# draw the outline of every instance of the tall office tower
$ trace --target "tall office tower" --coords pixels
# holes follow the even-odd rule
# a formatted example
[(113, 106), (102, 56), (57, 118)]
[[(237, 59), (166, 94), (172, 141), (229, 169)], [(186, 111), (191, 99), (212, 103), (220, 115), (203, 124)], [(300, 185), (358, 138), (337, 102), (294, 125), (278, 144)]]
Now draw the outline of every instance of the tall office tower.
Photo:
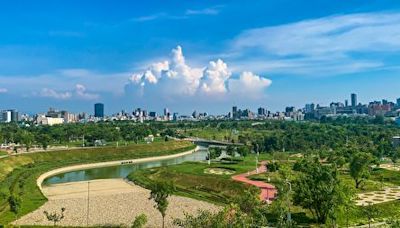
[(11, 122), (18, 122), (19, 120), (19, 115), (17, 110), (13, 109), (7, 111), (11, 112)]
[(96, 103), (94, 106), (94, 116), (96, 117), (103, 118), (104, 116), (104, 104), (100, 103)]
[(400, 106), (400, 98), (397, 98), (396, 103), (399, 108)]
[(348, 100), (346, 98), (345, 103), (345, 107), (348, 107)]
[(233, 106), (232, 109), (232, 118), (234, 119), (238, 118), (237, 111), (237, 106)]
[(258, 115), (261, 116), (265, 116), (266, 114), (266, 109), (261, 107), (259, 108), (258, 109)]
[(382, 103), (383, 105), (387, 105), (388, 103), (389, 102), (385, 99), (382, 99)]
[(353, 93), (351, 95), (351, 103), (352, 107), (356, 107), (357, 105), (357, 95)]
[(164, 116), (168, 116), (170, 113), (168, 108), (164, 108)]
[(315, 107), (314, 103), (310, 103), (312, 104), (306, 104), (304, 109), (305, 111), (305, 113), (310, 113), (314, 112)]

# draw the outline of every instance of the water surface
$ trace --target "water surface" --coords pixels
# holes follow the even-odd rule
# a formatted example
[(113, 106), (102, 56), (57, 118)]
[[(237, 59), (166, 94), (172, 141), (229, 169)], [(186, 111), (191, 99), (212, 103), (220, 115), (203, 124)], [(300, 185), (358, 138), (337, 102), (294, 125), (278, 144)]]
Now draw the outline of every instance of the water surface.
[(46, 185), (62, 183), (100, 179), (123, 178), (127, 177), (130, 173), (139, 169), (143, 169), (157, 167), (179, 164), (188, 161), (205, 161), (207, 154), (207, 149), (202, 149), (190, 154), (175, 158), (158, 161), (145, 162), (136, 164), (131, 164), (114, 166), (97, 168), (75, 171), (68, 172), (50, 177), (44, 180), (43, 185)]

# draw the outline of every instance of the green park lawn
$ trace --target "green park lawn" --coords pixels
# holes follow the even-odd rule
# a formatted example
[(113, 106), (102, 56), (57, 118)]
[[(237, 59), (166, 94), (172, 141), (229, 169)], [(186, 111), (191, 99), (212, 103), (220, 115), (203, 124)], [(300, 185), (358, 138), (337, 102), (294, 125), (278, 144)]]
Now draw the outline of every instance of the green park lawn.
[(0, 149), (0, 156), (7, 155), (9, 154), (5, 151), (1, 151)]
[[(46, 202), (46, 199), (36, 185), (37, 178), (42, 174), (50, 170), (71, 165), (108, 161), (116, 160), (131, 159), (167, 155), (183, 152), (194, 148), (195, 146), (188, 142), (168, 141), (170, 142), (157, 142), (150, 144), (142, 144), (117, 147), (108, 147), (81, 149), (61, 151), (44, 152), (18, 155), (5, 158), (0, 160), (0, 224), (7, 224), (15, 219), (16, 216), (20, 217), (36, 209)], [(19, 213), (16, 215), (10, 212), (7, 201), (10, 194), (18, 195), (21, 200), (21, 207)]]
[[(141, 170), (135, 171), (128, 176), (128, 179), (143, 187), (148, 188), (156, 181), (168, 180), (174, 183), (175, 190), (175, 194), (208, 201), (217, 204), (227, 204), (242, 193), (244, 189), (252, 188), (251, 187), (232, 180), (230, 175), (207, 174), (203, 171), (208, 168), (221, 168), (235, 171), (235, 174), (243, 173), (255, 169), (256, 165), (255, 160), (255, 156), (249, 156), (243, 159), (236, 159), (232, 162), (228, 160), (224, 162), (214, 162), (210, 164), (202, 162), (188, 162), (178, 165), (163, 167)], [(263, 155), (259, 158), (262, 159)]]

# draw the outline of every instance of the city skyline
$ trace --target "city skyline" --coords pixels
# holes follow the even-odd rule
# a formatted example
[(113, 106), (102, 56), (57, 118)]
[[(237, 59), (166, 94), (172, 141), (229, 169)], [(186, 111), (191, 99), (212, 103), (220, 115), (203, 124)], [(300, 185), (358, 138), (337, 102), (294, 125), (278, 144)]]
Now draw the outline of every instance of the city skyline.
[[(122, 0), (118, 5), (101, 0), (95, 5), (71, 0), (61, 6), (46, 0), (41, 7), (29, 2), (21, 6), (15, 2), (3, 4), (0, 23), (3, 29), (0, 34), (0, 109), (16, 109), (24, 113), (38, 113), (53, 107), (79, 112), (92, 112), (92, 104), (100, 102), (105, 104), (107, 114), (140, 107), (159, 112), (165, 107), (180, 113), (191, 113), (194, 109), (212, 113), (223, 113), (233, 105), (255, 110), (260, 106), (273, 110), (282, 110), (287, 106), (303, 107), (307, 103), (326, 105), (333, 101), (350, 102), (349, 93), (356, 93), (358, 102), (366, 103), (370, 101), (386, 99), (394, 101), (399, 97), (399, 55), (395, 52), (400, 49), (399, 35), (400, 3), (386, 0), (365, 2), (360, 0), (337, 3), (330, 1), (297, 1), (255, 1), (245, 6), (239, 1), (222, 1), (217, 4), (213, 1), (164, 3), (157, 1), (134, 3)], [(283, 10), (285, 14), (275, 13)], [(312, 9), (318, 7), (318, 12)]]

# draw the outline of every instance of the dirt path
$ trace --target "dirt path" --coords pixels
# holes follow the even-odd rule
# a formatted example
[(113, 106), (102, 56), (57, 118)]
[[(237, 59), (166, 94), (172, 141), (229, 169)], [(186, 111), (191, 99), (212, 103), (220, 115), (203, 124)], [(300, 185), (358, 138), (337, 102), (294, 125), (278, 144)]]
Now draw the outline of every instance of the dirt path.
[[(238, 181), (255, 186), (261, 189), (260, 198), (263, 201), (268, 201), (272, 200), (276, 197), (277, 191), (277, 189), (273, 185), (260, 181), (256, 181), (248, 179), (248, 175), (249, 176), (256, 174), (257, 174), (257, 170), (255, 170), (248, 173), (245, 173), (233, 176), (232, 177), (233, 180)], [(260, 166), (258, 169), (258, 174), (259, 173), (263, 173), (267, 172), (266, 165), (266, 161), (262, 161)]]

